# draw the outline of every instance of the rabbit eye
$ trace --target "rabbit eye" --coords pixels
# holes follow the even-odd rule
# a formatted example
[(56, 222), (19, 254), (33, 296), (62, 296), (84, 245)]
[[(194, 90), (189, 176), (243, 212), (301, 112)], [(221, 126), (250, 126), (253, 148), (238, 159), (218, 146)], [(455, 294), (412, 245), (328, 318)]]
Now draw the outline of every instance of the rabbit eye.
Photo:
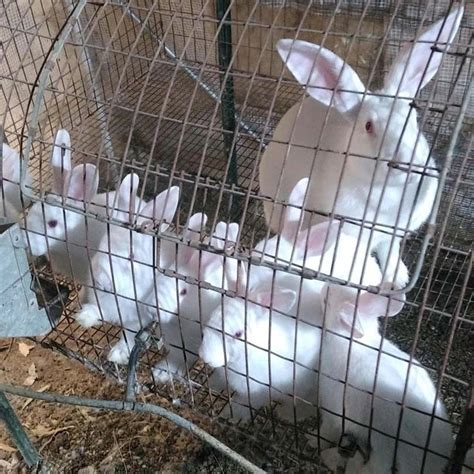
[(237, 338), (241, 338), (243, 333), (242, 331), (238, 331), (233, 335)]
[(184, 288), (182, 289), (181, 290), (179, 294), (182, 296), (185, 296), (187, 294), (187, 290), (188, 289)]
[(373, 125), (371, 121), (367, 121), (365, 125), (365, 129), (368, 134), (373, 133)]
[(48, 226), (51, 228), (55, 228), (57, 226), (58, 222), (57, 220), (49, 220), (48, 222)]

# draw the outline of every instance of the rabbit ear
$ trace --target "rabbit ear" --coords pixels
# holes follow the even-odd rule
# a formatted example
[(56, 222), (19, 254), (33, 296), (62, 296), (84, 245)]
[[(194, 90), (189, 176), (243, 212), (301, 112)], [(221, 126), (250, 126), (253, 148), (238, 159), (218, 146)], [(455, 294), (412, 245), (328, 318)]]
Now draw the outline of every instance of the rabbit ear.
[(184, 244), (178, 244), (178, 255), (177, 259), (178, 267), (189, 264), (191, 259), (198, 251), (194, 248), (187, 245), (186, 242), (195, 242), (199, 240), (200, 236), (206, 225), (208, 219), (206, 214), (202, 213), (196, 213), (190, 217), (188, 225), (184, 230), (182, 234), (183, 236)]
[(286, 206), (283, 222), (283, 226), (281, 234), (283, 238), (291, 242), (295, 240), (300, 222), (303, 210), (292, 206), (303, 206), (304, 201), (308, 188), (309, 182), (309, 178), (302, 178), (295, 186), (289, 196), (288, 202), (291, 206)]
[(52, 185), (53, 192), (59, 195), (65, 195), (71, 172), (72, 165), (70, 148), (71, 146), (70, 136), (66, 129), (59, 129), (56, 135), (51, 161), (53, 170), (53, 187)]
[(351, 302), (345, 302), (342, 306), (339, 315), (342, 323), (349, 330), (354, 326), (354, 337), (359, 338), (364, 335), (364, 322), (373, 322), (374, 319), (385, 316), (391, 317), (396, 315), (404, 308), (405, 299), (405, 295), (397, 295), (393, 297), (388, 297), (367, 292), (365, 292), (360, 295), (357, 307), (357, 313), (355, 310), (355, 304)]
[[(113, 214), (115, 218), (119, 218), (120, 215), (119, 212), (126, 212), (128, 216), (133, 215), (135, 211), (136, 195), (138, 190), (139, 182), (139, 176), (133, 173), (127, 175), (122, 181), (117, 192), (117, 206), (115, 210), (114, 208)], [(128, 217), (123, 219), (124, 221), (128, 221)]]
[(187, 226), (183, 232), (183, 237), (187, 240), (198, 240), (201, 233), (204, 229), (207, 223), (208, 218), (206, 214), (202, 213), (196, 213), (189, 218), (189, 222)]
[(237, 241), (239, 230), (239, 225), (236, 223), (232, 223), (228, 224), (222, 221), (217, 224), (213, 235), (211, 239), (211, 245), (219, 249), (223, 250), (227, 244), (237, 243)]
[(20, 157), (18, 152), (5, 143), (2, 143), (2, 175), (0, 178), (5, 178), (11, 181), (19, 182), (20, 178)]
[(301, 259), (320, 256), (324, 250), (328, 251), (335, 242), (339, 234), (339, 228), (340, 222), (333, 220), (333, 222), (327, 221), (313, 226), (309, 229), (299, 232), (296, 242), (296, 258)]
[(300, 84), (306, 87), (309, 95), (326, 106), (332, 106), (342, 113), (349, 111), (361, 102), (362, 94), (366, 90), (364, 85), (355, 71), (337, 55), (322, 47), (305, 41), (288, 39), (278, 40), (276, 47), (285, 64)]
[(140, 210), (140, 221), (147, 220), (162, 222), (160, 226), (160, 231), (166, 230), (169, 226), (174, 217), (179, 201), (180, 190), (178, 186), (174, 186), (162, 192)]
[(267, 289), (267, 288), (253, 292), (252, 299), (262, 306), (269, 308), (275, 309), (282, 312), (289, 312), (296, 302), (296, 292), (293, 290), (281, 287), (275, 286), (272, 292), (271, 288)]
[(77, 200), (81, 200), (86, 202), (90, 202), (97, 192), (99, 180), (97, 170), (95, 165), (87, 163), (76, 166), (72, 171), (68, 187), (67, 188), (67, 197)]
[(385, 80), (384, 92), (395, 95), (398, 90), (412, 97), (428, 83), (437, 72), (443, 58), (443, 52), (447, 50), (452, 42), (459, 28), (464, 8), (461, 6), (453, 11), (450, 15), (440, 20), (429, 27), (419, 36), (414, 44), (410, 43), (403, 48), (395, 60)]

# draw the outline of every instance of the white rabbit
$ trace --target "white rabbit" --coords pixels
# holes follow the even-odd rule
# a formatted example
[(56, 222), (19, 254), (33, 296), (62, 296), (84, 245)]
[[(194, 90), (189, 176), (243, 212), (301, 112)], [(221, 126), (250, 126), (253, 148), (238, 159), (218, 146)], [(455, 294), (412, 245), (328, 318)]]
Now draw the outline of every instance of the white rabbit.
[[(86, 217), (83, 212), (105, 215), (108, 203), (113, 201), (114, 193), (97, 194), (99, 177), (95, 166), (91, 164), (79, 165), (72, 169), (69, 133), (65, 130), (59, 130), (56, 135), (52, 156), (53, 178), (53, 193), (46, 195), (44, 202), (36, 202), (29, 210), (25, 220), (24, 238), (33, 256), (46, 255), (54, 272), (65, 275), (85, 285), (90, 277), (90, 261), (107, 226), (94, 217)], [(79, 212), (65, 209), (63, 204), (78, 208)]]
[[(283, 203), (299, 179), (309, 175), (311, 182), (306, 208), (372, 222), (378, 225), (372, 237), (371, 250), (375, 250), (382, 268), (385, 272), (385, 280), (396, 281), (399, 286), (405, 286), (409, 277), (405, 265), (399, 261), (399, 243), (406, 230), (415, 231), (426, 221), (431, 212), (438, 184), (438, 173), (427, 142), (417, 123), (416, 111), (411, 105), (413, 97), (436, 75), (444, 54), (433, 48), (435, 42), (445, 51), (453, 40), (459, 27), (463, 11), (461, 5), (449, 15), (429, 27), (418, 39), (417, 43), (410, 43), (400, 52), (385, 79), (383, 88), (375, 94), (368, 91), (354, 70), (338, 56), (323, 47), (303, 41), (284, 39), (277, 42), (277, 49), (286, 65), (301, 85), (306, 87), (309, 95), (289, 110), (280, 121), (262, 158), (259, 171), (261, 193)], [(265, 200), (264, 207), (267, 222), (272, 230), (279, 231), (281, 206)], [(361, 228), (355, 224), (351, 232), (358, 234)], [(393, 245), (391, 243), (395, 225), (397, 229)], [(399, 164), (403, 170), (397, 169), (392, 164)]]
[[(147, 326), (156, 316), (156, 309), (146, 304), (147, 297), (155, 284), (160, 288), (159, 307), (160, 320), (165, 321), (173, 316), (167, 311), (174, 311), (176, 304), (176, 280), (162, 275), (155, 271), (156, 241), (153, 236), (117, 225), (110, 225), (109, 230), (102, 238), (92, 262), (92, 285), (84, 290), (81, 296), (82, 309), (76, 314), (76, 321), (83, 326), (88, 327), (106, 322), (122, 326), (124, 330), (124, 337), (113, 347), (108, 355), (108, 360), (112, 362), (126, 363), (134, 343), (134, 336), (139, 329)], [(164, 221), (160, 226), (160, 232), (165, 231), (175, 214), (179, 198), (179, 187), (172, 187), (161, 193), (150, 203), (140, 203), (140, 209), (135, 212), (139, 180), (137, 175), (128, 175), (123, 180), (117, 192), (118, 205), (112, 214), (115, 219), (124, 223), (136, 222), (141, 227), (148, 226), (150, 222)]]
[[(202, 360), (214, 368), (226, 367), (217, 371), (212, 381), (216, 388), (227, 387), (237, 392), (234, 398), (237, 405), (233, 406), (234, 417), (248, 417), (252, 410), (278, 399), (283, 405), (280, 414), (286, 418), (293, 416), (293, 400), (306, 399), (316, 385), (316, 376), (313, 371), (319, 351), (320, 329), (320, 312), (312, 297), (318, 296), (322, 282), (302, 278), (283, 271), (274, 272), (270, 269), (250, 264), (248, 279), (240, 282), (240, 298), (224, 297), (222, 303), (214, 311), (204, 329), (203, 340), (199, 353)], [(327, 223), (322, 223), (308, 231), (295, 235), (294, 256), (297, 260), (307, 257), (307, 261), (320, 258), (325, 243), (328, 248), (332, 247), (337, 235)], [(265, 252), (272, 247), (275, 254), (286, 256), (292, 236), (289, 231), (278, 247), (282, 253), (278, 253), (276, 239), (270, 242)], [(304, 416), (304, 409), (296, 406), (296, 417)], [(295, 353), (295, 338), (298, 339)]]
[[(442, 472), (446, 460), (441, 456), (449, 456), (453, 443), (452, 433), (443, 404), (437, 397), (434, 385), (425, 369), (414, 359), (410, 362), (410, 357), (380, 335), (378, 325), (378, 316), (392, 316), (400, 312), (404, 304), (404, 298), (396, 296), (391, 299), (364, 291), (358, 296), (348, 292), (346, 287), (328, 284), (323, 291), (323, 312), (325, 316), (325, 329), (321, 345), (319, 398), (322, 420), (319, 432), (324, 447), (326, 441), (337, 443), (343, 433), (352, 435), (370, 460), (364, 465), (358, 456), (349, 460), (346, 473), (362, 472), (385, 473), (393, 472), (392, 464), (399, 473), (421, 473), (425, 445), (432, 451), (427, 453), (423, 472), (431, 473)], [(322, 453), (323, 460), (333, 456), (335, 447)], [(401, 419), (400, 430), (395, 461), (395, 440)], [(433, 410), (436, 416), (430, 429)], [(405, 391), (403, 415), (401, 405)], [(369, 424), (372, 428), (369, 436)]]
[[(237, 260), (218, 253), (203, 251), (179, 244), (177, 263), (171, 267), (181, 276), (190, 277), (199, 281), (199, 285), (188, 283), (180, 279), (177, 282), (178, 302), (176, 310), (179, 314), (178, 318), (173, 318), (161, 326), (163, 339), (168, 349), (168, 356), (156, 365), (153, 372), (155, 379), (161, 382), (166, 382), (172, 374), (185, 375), (187, 370), (191, 368), (198, 358), (198, 352), (201, 342), (202, 327), (207, 321), (213, 309), (220, 303), (223, 294), (205, 286), (209, 285), (226, 290), (236, 290), (237, 274)], [(204, 240), (216, 249), (224, 250), (225, 245), (231, 245), (236, 243), (240, 227), (235, 223), (219, 222), (211, 239)], [(195, 241), (199, 239), (200, 231), (206, 226), (207, 218), (204, 214), (194, 214), (190, 219), (187, 230), (184, 234), (184, 240)]]
[[(2, 170), (0, 196), (0, 217), (4, 217), (9, 221), (17, 221), (24, 208), (29, 204), (30, 200), (23, 196), (23, 203), (20, 188), (20, 155), (13, 149), (4, 142), (2, 145)], [(27, 171), (25, 184), (31, 186), (31, 177)]]

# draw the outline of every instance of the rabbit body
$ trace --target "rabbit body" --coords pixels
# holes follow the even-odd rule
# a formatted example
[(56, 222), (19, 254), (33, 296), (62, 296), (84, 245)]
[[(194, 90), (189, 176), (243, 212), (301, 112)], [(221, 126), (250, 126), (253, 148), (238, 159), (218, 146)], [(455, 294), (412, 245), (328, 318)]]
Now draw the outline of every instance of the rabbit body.
[[(397, 282), (399, 286), (405, 286), (409, 277), (407, 269), (399, 258), (399, 243), (405, 232), (417, 230), (429, 217), (438, 187), (438, 174), (426, 139), (418, 127), (416, 113), (411, 105), (411, 98), (432, 79), (441, 64), (442, 54), (431, 50), (433, 42), (451, 43), (458, 29), (464, 8), (458, 7), (445, 19), (440, 20), (427, 29), (419, 38), (419, 42), (402, 49), (386, 76), (383, 88), (375, 94), (368, 91), (355, 71), (339, 57), (327, 49), (304, 41), (284, 39), (277, 42), (277, 49), (285, 63), (300, 84), (306, 87), (309, 95), (293, 107), (283, 116), (274, 133), (273, 138), (262, 157), (259, 170), (261, 194), (284, 203), (299, 179), (309, 176), (311, 181), (306, 207), (308, 210), (329, 213), (373, 223), (374, 234), (370, 228), (363, 231), (365, 241), (371, 241), (370, 250), (375, 250), (387, 280)], [(266, 201), (264, 207), (267, 222), (272, 230), (279, 232), (282, 205)], [(360, 226), (354, 225), (351, 233), (357, 234), (361, 231)]]
[[(225, 388), (237, 391), (233, 398), (232, 410), (234, 417), (247, 418), (251, 415), (251, 409), (255, 409), (277, 400), (281, 401), (290, 417), (293, 404), (292, 394), (305, 399), (317, 382), (317, 377), (312, 371), (320, 340), (320, 329), (309, 324), (301, 318), (297, 320), (289, 315), (290, 308), (294, 308), (296, 300), (296, 293), (285, 288), (275, 287), (275, 294), (271, 297), (271, 292), (257, 289), (255, 295), (257, 299), (274, 299), (273, 307), (283, 309), (286, 314), (279, 314), (276, 310), (271, 312), (259, 304), (248, 302), (246, 306), (243, 299), (224, 297), (223, 302), (213, 313), (204, 330), (202, 343), (199, 353), (202, 360), (218, 370), (219, 381), (214, 380), (215, 388)], [(306, 315), (311, 310), (306, 307), (301, 310)], [(295, 353), (295, 340), (297, 336), (297, 347)]]
[[(166, 382), (171, 375), (184, 376), (198, 359), (198, 352), (201, 342), (202, 327), (207, 321), (212, 311), (222, 301), (222, 294), (212, 289), (205, 288), (177, 279), (176, 283), (178, 299), (176, 309), (178, 316), (170, 319), (161, 325), (162, 336), (168, 350), (167, 357), (158, 363), (154, 369), (154, 376), (157, 381)], [(183, 245), (178, 245), (178, 256), (175, 263), (171, 265), (171, 269), (183, 276), (190, 277), (210, 285), (227, 290), (234, 289), (237, 278), (237, 263), (234, 259), (226, 258), (219, 254), (197, 250)], [(227, 224), (223, 222), (219, 222), (211, 239), (204, 239), (214, 248), (222, 250), (226, 244), (236, 243), (239, 227), (236, 223)], [(200, 214), (195, 214), (190, 219), (188, 227), (184, 233), (184, 239), (192, 241), (197, 241), (207, 221), (207, 216)]]
[[(154, 267), (155, 257), (157, 253), (156, 242), (153, 236), (117, 225), (110, 225), (108, 233), (102, 236), (92, 262), (91, 268), (92, 278), (87, 288), (82, 291), (81, 298), (82, 309), (76, 314), (76, 321), (87, 328), (105, 322), (122, 326), (125, 331), (124, 336), (111, 350), (108, 356), (109, 361), (123, 364), (127, 363), (130, 351), (134, 344), (134, 335), (138, 330), (147, 326), (155, 319), (166, 321), (171, 318), (176, 306), (176, 283), (174, 279), (161, 274)], [(146, 203), (137, 198), (138, 179), (137, 175), (128, 175), (122, 182), (118, 191), (118, 205), (114, 212), (114, 218), (125, 223), (136, 218), (137, 225), (143, 226), (150, 220), (164, 219), (168, 224), (161, 224), (161, 230), (165, 230), (174, 216), (178, 202), (179, 194), (178, 188), (174, 187), (158, 195), (153, 201)], [(159, 289), (159, 309), (148, 304), (150, 292), (154, 291), (155, 287)]]
[[(322, 413), (322, 422), (319, 433), (323, 441), (337, 443), (342, 433), (353, 435), (370, 456), (366, 464), (356, 458), (349, 460), (346, 472), (370, 472), (377, 473), (392, 472), (392, 463), (400, 473), (421, 473), (424, 446), (428, 446), (434, 453), (427, 453), (423, 471), (431, 473), (442, 472), (446, 459), (450, 454), (453, 444), (451, 428), (442, 402), (437, 397), (434, 385), (427, 371), (414, 359), (410, 362), (409, 356), (380, 335), (377, 318), (363, 313), (374, 305), (373, 300), (384, 297), (366, 294), (368, 302), (364, 303), (359, 298), (359, 322), (353, 325), (353, 338), (350, 342), (351, 325), (342, 325), (337, 315), (344, 310), (340, 303), (346, 299), (344, 288), (331, 286), (326, 294), (326, 326), (329, 330), (323, 336), (321, 347), (319, 400)], [(400, 416), (402, 416), (399, 438), (395, 460), (395, 441), (390, 436), (396, 438)], [(431, 416), (433, 409), (435, 414), (429, 440)], [(401, 405), (406, 384), (403, 415)], [(372, 427), (369, 446), (369, 423)], [(398, 307), (390, 316), (402, 309)], [(355, 308), (351, 302), (351, 311)]]

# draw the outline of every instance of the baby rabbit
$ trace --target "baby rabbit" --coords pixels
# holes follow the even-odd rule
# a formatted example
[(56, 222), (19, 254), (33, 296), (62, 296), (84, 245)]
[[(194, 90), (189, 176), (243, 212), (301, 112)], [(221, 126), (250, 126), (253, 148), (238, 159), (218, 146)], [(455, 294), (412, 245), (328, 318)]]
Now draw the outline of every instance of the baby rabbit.
[[(84, 289), (81, 295), (82, 308), (76, 315), (76, 322), (88, 328), (104, 321), (124, 327), (124, 337), (113, 347), (108, 355), (108, 361), (119, 363), (127, 363), (130, 351), (134, 344), (134, 336), (139, 329), (147, 326), (156, 316), (156, 309), (145, 303), (154, 284), (160, 289), (159, 304), (160, 321), (166, 321), (173, 316), (168, 311), (174, 311), (176, 306), (176, 282), (174, 278), (167, 277), (155, 271), (156, 239), (152, 236), (117, 225), (110, 225), (107, 232), (101, 240), (92, 262), (92, 286)], [(139, 181), (137, 175), (126, 175), (117, 192), (118, 207), (113, 212), (113, 218), (124, 223), (136, 222), (138, 226), (144, 227), (153, 222), (161, 222), (160, 231), (165, 231), (174, 216), (179, 201), (179, 187), (172, 187), (161, 193), (150, 203), (139, 203), (139, 211), (134, 211), (137, 207), (135, 202)]]
[[(198, 358), (197, 354), (201, 341), (202, 325), (206, 323), (211, 312), (222, 300), (222, 293), (204, 286), (211, 285), (218, 288), (235, 290), (237, 278), (237, 261), (217, 253), (202, 251), (183, 245), (179, 245), (176, 263), (171, 268), (184, 277), (190, 277), (199, 281), (199, 285), (187, 283), (181, 279), (177, 280), (178, 301), (176, 310), (180, 316), (172, 318), (161, 326), (162, 336), (168, 350), (168, 356), (155, 366), (153, 374), (157, 381), (166, 382), (171, 375), (185, 375), (188, 369), (192, 367)], [(223, 222), (219, 222), (212, 237), (208, 243), (216, 249), (223, 250), (225, 246), (237, 242), (239, 227), (236, 223), (227, 224)], [(196, 214), (190, 217), (188, 227), (183, 236), (185, 241), (197, 241), (207, 222), (207, 216), (203, 214)]]
[[(367, 472), (380, 473), (396, 471), (400, 473), (419, 473), (424, 463), (424, 472), (435, 473), (442, 471), (453, 445), (452, 433), (442, 401), (437, 396), (435, 387), (426, 370), (413, 358), (410, 364), (410, 357), (380, 335), (378, 325), (378, 316), (394, 316), (400, 312), (404, 304), (404, 298), (397, 296), (390, 299), (384, 296), (363, 292), (358, 296), (348, 292), (346, 287), (335, 285), (327, 285), (322, 292), (323, 298), (322, 310), (325, 316), (325, 330), (321, 344), (320, 375), (319, 398), (322, 420), (319, 434), (323, 440), (337, 444), (342, 433), (353, 435), (368, 459), (364, 465), (358, 456), (350, 460), (346, 472)], [(323, 460), (332, 456), (334, 449), (322, 452)], [(424, 447), (429, 449), (424, 460)], [(400, 441), (394, 442), (398, 435)]]
[[(325, 48), (301, 40), (283, 39), (277, 43), (277, 49), (286, 65), (300, 84), (305, 87), (309, 95), (289, 110), (280, 121), (262, 158), (259, 170), (261, 193), (281, 202), (285, 201), (297, 181), (306, 176), (310, 176), (311, 184), (306, 208), (376, 223), (370, 249), (375, 251), (385, 275), (385, 280), (396, 281), (398, 286), (405, 286), (409, 277), (406, 267), (399, 259), (399, 244), (405, 230), (416, 231), (430, 216), (438, 185), (438, 173), (426, 139), (417, 124), (416, 110), (412, 106), (413, 97), (436, 75), (443, 57), (442, 51), (446, 50), (457, 34), (464, 8), (459, 5), (451, 14), (432, 25), (414, 42), (402, 49), (386, 76), (383, 89), (374, 94), (368, 91), (356, 73), (344, 60)], [(272, 230), (279, 231), (282, 206), (265, 200), (264, 205), (266, 220)], [(357, 236), (362, 229), (355, 224), (350, 232)], [(432, 48), (436, 43), (441, 49)]]
[[(0, 196), (0, 217), (4, 217), (8, 221), (18, 221), (20, 215), (23, 211), (23, 207), (29, 205), (29, 200), (23, 196), (23, 203), (20, 191), (20, 155), (13, 149), (5, 143), (2, 143), (2, 170)], [(27, 171), (26, 176), (26, 184), (31, 186), (31, 178)]]
[[(237, 392), (233, 399), (237, 404), (233, 408), (233, 416), (248, 418), (251, 414), (251, 410), (278, 400), (283, 404), (280, 414), (287, 419), (292, 416), (293, 400), (305, 399), (315, 389), (317, 380), (314, 369), (319, 351), (320, 331), (319, 311), (311, 297), (318, 294), (319, 280), (307, 280), (279, 271), (271, 278), (271, 269), (250, 265), (248, 279), (240, 279), (239, 298), (224, 297), (222, 302), (213, 312), (204, 329), (203, 339), (199, 354), (202, 360), (214, 368), (226, 367), (217, 371), (212, 382), (216, 388), (226, 387)], [(305, 253), (312, 257), (320, 257), (324, 242), (331, 248), (337, 235), (325, 224), (314, 231), (310, 241), (311, 248)], [(306, 232), (302, 237), (296, 240), (296, 256), (307, 246)], [(295, 416), (300, 417), (305, 411), (297, 407)]]
[[(113, 201), (114, 193), (103, 194), (97, 195), (99, 177), (95, 166), (91, 164), (79, 165), (72, 169), (69, 133), (65, 130), (59, 130), (56, 135), (52, 156), (53, 178), (53, 193), (47, 195), (44, 202), (36, 202), (29, 210), (25, 220), (24, 238), (28, 243), (30, 251), (33, 256), (46, 255), (54, 272), (67, 276), (82, 284), (88, 283), (90, 276), (90, 261), (106, 228), (104, 223), (95, 218), (83, 216), (84, 211), (95, 214), (105, 214), (107, 201)], [(79, 212), (66, 209), (64, 205), (77, 208)]]

